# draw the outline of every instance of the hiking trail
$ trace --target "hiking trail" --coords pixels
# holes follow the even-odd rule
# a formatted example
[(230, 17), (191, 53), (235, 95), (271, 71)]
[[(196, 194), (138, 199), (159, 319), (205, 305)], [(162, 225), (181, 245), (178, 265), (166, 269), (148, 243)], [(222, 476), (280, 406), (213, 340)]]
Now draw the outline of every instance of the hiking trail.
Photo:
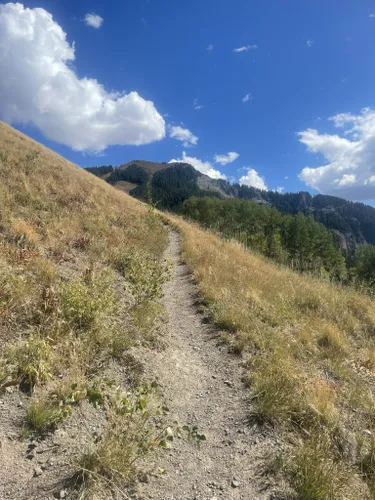
[(241, 381), (242, 372), (241, 359), (228, 351), (228, 345), (221, 341), (218, 331), (206, 321), (197, 304), (198, 289), (193, 277), (187, 266), (182, 262), (181, 249), (181, 237), (177, 232), (169, 230), (169, 245), (164, 256), (173, 263), (173, 279), (164, 285), (164, 295), (162, 303), (168, 316), (164, 351), (147, 350), (143, 355), (150, 374), (159, 382), (169, 409), (168, 422), (178, 421), (180, 425), (197, 426), (200, 433), (205, 434), (206, 438), (199, 449), (181, 439), (175, 439), (170, 449), (161, 451), (153, 460), (154, 472), (159, 467), (165, 469), (164, 473), (150, 475), (145, 483), (140, 484), (137, 498), (147, 498), (161, 500), (176, 500), (261, 499), (278, 498), (270, 493), (270, 485), (265, 477), (261, 477), (259, 466), (264, 456), (274, 445), (268, 439), (264, 431), (254, 423), (249, 423), (249, 393)]

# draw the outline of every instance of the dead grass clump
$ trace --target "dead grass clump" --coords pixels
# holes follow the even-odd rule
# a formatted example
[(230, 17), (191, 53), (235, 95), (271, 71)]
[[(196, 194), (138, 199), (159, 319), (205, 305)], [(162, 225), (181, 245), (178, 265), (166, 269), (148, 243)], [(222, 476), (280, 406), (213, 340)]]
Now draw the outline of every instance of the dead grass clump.
[(45, 399), (33, 399), (30, 404), (25, 419), (25, 426), (23, 432), (23, 436), (25, 437), (30, 433), (34, 432), (42, 435), (49, 431), (53, 430), (57, 425), (60, 422), (69, 414), (69, 410), (65, 408), (57, 406)]
[(350, 472), (342, 462), (333, 459), (326, 436), (319, 436), (315, 435), (312, 439), (308, 440), (297, 448), (294, 456), (292, 456), (286, 466), (286, 472), (289, 478), (291, 485), (297, 493), (298, 498), (305, 500), (316, 500), (320, 499), (333, 500), (345, 499), (348, 492), (347, 488), (351, 478)]

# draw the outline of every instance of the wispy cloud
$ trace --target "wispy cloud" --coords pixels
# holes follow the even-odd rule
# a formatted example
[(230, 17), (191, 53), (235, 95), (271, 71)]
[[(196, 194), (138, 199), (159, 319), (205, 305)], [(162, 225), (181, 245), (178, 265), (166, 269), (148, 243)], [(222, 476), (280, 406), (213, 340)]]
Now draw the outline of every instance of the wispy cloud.
[(217, 155), (214, 156), (215, 163), (218, 163), (222, 165), (226, 165), (233, 162), (237, 159), (238, 159), (239, 155), (237, 152), (228, 152), (227, 154)]
[(204, 108), (204, 106), (200, 104), (199, 103), (198, 98), (195, 98), (193, 102), (193, 109), (196, 110), (202, 110), (200, 109)]
[(306, 43), (308, 48), (311, 48), (315, 43), (315, 41), (313, 40), (307, 40), (307, 41)]
[(375, 18), (375, 13), (370, 13), (369, 16), (369, 18)]
[(211, 44), (207, 47), (206, 51), (207, 49), (207, 52), (212, 53), (215, 47), (213, 44)]
[(242, 102), (245, 103), (249, 101), (250, 100), (252, 100), (252, 95), (253, 94), (249, 93), (247, 94), (242, 98)]
[(184, 128), (180, 126), (171, 126), (169, 129), (169, 133), (170, 137), (180, 141), (181, 142), (182, 142), (184, 147), (189, 147), (197, 145), (199, 138), (192, 133), (189, 129)]
[(101, 26), (104, 20), (102, 17), (96, 14), (92, 13), (87, 13), (84, 19), (86, 25), (94, 28), (99, 29)]
[(246, 52), (246, 51), (258, 49), (258, 46), (256, 45), (246, 45), (248, 46), (243, 46), (236, 48), (233, 49), (233, 52), (237, 53)]

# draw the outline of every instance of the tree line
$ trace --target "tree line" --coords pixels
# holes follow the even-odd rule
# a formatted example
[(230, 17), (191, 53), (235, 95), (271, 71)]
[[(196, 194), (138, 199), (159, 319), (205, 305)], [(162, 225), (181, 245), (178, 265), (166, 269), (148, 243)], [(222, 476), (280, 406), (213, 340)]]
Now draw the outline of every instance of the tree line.
[(278, 262), (289, 266), (296, 270), (345, 281), (357, 279), (362, 280), (371, 285), (375, 285), (375, 248), (372, 244), (359, 246), (349, 268), (341, 249), (337, 247), (332, 232), (311, 216), (306, 216), (300, 212), (295, 215), (282, 213), (274, 208), (248, 200), (238, 199), (221, 199), (209, 197), (200, 197), (192, 196), (183, 203), (182, 211), (184, 216), (199, 223), (203, 227), (219, 233), (225, 238), (238, 240), (246, 247), (250, 248)]

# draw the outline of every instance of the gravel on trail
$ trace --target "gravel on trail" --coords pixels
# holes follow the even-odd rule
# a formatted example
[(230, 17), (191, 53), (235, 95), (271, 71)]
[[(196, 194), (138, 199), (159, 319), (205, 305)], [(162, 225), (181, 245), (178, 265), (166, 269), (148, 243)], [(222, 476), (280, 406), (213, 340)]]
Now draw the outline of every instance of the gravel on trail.
[[(170, 411), (168, 417), (171, 422), (178, 421), (180, 425), (198, 426), (198, 433), (203, 433), (207, 438), (198, 449), (184, 439), (176, 439), (167, 451), (162, 451), (154, 457), (153, 470), (147, 481), (140, 483), (138, 497), (162, 500), (264, 499), (273, 498), (272, 485), (261, 473), (260, 465), (268, 452), (275, 449), (275, 436), (268, 436), (264, 429), (249, 421), (249, 392), (241, 381), (243, 370), (240, 357), (230, 353), (227, 344), (222, 341), (218, 332), (197, 308), (198, 288), (191, 273), (181, 258), (181, 236), (172, 229), (169, 234), (170, 242), (165, 256), (173, 265), (173, 279), (165, 284), (162, 302), (168, 318), (164, 341), (165, 349), (159, 352), (147, 350), (141, 354), (147, 368), (159, 383)], [(160, 467), (163, 473), (156, 473)]]

